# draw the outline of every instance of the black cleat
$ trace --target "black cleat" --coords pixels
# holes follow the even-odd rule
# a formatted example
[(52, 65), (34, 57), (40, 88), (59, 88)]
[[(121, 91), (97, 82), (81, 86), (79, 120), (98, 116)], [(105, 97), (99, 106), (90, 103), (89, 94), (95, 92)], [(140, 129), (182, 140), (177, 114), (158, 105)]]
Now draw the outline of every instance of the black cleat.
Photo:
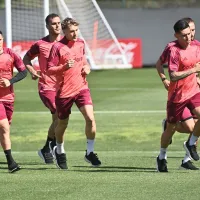
[(156, 164), (157, 162), (157, 171), (160, 172), (168, 172), (167, 166), (167, 162), (166, 159), (164, 159), (160, 160), (158, 155), (156, 162), (157, 160)]
[(20, 170), (21, 168), (15, 161), (13, 162), (12, 163), (8, 165), (8, 171), (11, 173), (13, 173)]
[(45, 163), (46, 164), (53, 164), (53, 155), (48, 147), (44, 147), (44, 148), (38, 151), (38, 154), (40, 157)]
[(186, 150), (186, 152), (190, 157), (196, 161), (199, 160), (199, 156), (196, 150), (196, 145), (194, 145), (190, 146), (188, 140), (187, 142), (185, 141), (183, 145), (185, 150)]
[(60, 169), (68, 169), (67, 164), (66, 154), (65, 153), (59, 154), (58, 154), (56, 150), (57, 150), (57, 147), (54, 147), (53, 152), (54, 158), (55, 156), (56, 166)]
[[(164, 132), (166, 130), (167, 126), (167, 120), (165, 119), (163, 119), (162, 124), (162, 131)], [(169, 143), (169, 145), (172, 144), (172, 138)]]
[(199, 170), (199, 168), (197, 168), (197, 167), (193, 165), (193, 164), (190, 160), (188, 161), (184, 163), (183, 164), (183, 160), (181, 166), (180, 165), (180, 169), (191, 170)]
[(92, 164), (92, 166), (97, 167), (101, 165), (101, 162), (98, 158), (97, 154), (92, 152), (91, 151), (89, 155), (87, 155), (87, 150), (84, 158), (85, 160), (85, 161)]

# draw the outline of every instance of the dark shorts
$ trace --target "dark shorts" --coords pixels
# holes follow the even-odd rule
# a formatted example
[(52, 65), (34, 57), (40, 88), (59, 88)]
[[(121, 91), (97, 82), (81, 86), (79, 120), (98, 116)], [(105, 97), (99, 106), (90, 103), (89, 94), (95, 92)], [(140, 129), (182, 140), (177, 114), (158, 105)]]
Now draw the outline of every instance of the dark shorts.
[(187, 107), (185, 107), (182, 114), (181, 119), (180, 121), (183, 122), (189, 119), (194, 118), (192, 119), (197, 119), (197, 116), (190, 111)]
[(55, 100), (56, 93), (55, 91), (47, 90), (40, 90), (39, 93), (39, 95), (44, 105), (49, 109), (52, 114), (55, 114), (56, 113), (56, 109)]
[(0, 104), (0, 120), (6, 119), (7, 117), (9, 124), (11, 124), (13, 114), (14, 108), (14, 102), (9, 102), (1, 101)]
[[(167, 102), (167, 121), (170, 123), (175, 123), (179, 121), (183, 121), (183, 112), (188, 112), (186, 111), (188, 110), (184, 111), (186, 107), (190, 111), (190, 115), (192, 111), (193, 110), (197, 107), (200, 107), (200, 93), (198, 93), (189, 99), (183, 102), (179, 103)], [(185, 118), (186, 120), (186, 117)]]
[(72, 97), (64, 98), (57, 98), (56, 96), (56, 106), (59, 120), (60, 119), (64, 119), (68, 118), (71, 113), (71, 108), (74, 102), (75, 102), (78, 108), (79, 108), (85, 105), (92, 105), (92, 101), (90, 91), (89, 89), (85, 89), (83, 90), (82, 90), (76, 95)]

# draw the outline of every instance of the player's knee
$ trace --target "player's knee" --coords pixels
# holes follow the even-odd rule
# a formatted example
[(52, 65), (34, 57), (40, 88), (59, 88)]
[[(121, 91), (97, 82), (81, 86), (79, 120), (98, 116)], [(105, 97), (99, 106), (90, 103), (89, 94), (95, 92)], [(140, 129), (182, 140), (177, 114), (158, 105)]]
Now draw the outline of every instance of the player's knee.
[(67, 127), (69, 118), (65, 119), (61, 120), (59, 118), (57, 122), (58, 126), (63, 127)]
[(85, 118), (86, 123), (91, 125), (94, 124), (95, 124), (95, 120), (94, 117), (89, 117), (89, 116)]
[(3, 134), (9, 134), (10, 128), (10, 127), (9, 123), (7, 119), (3, 119), (5, 120), (0, 120), (0, 133)]
[(186, 129), (186, 133), (192, 133), (194, 129), (194, 126), (186, 126), (185, 129)]

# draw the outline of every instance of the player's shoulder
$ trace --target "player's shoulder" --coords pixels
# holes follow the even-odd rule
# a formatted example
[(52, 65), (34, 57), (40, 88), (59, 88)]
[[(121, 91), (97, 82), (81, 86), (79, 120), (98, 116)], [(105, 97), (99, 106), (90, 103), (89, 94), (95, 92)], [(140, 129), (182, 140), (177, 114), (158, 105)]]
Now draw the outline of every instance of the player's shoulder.
[(76, 42), (79, 43), (85, 44), (83, 39), (79, 38), (78, 38)]
[(44, 37), (43, 37), (35, 42), (34, 45), (38, 45), (39, 46), (44, 43), (49, 43), (50, 42), (49, 39), (48, 35)]
[(170, 48), (176, 45), (177, 43), (177, 41), (175, 40), (170, 42), (166, 45), (166, 48)]
[(10, 48), (4, 47), (3, 50), (4, 54), (8, 54), (14, 59), (18, 58), (21, 59), (21, 58), (18, 53), (17, 53)]
[(200, 46), (200, 41), (197, 40), (193, 40), (191, 43), (191, 45), (195, 45)]
[(81, 42), (84, 43), (84, 40), (80, 38), (77, 38), (77, 42)]
[(3, 47), (3, 51), (5, 54), (9, 54), (12, 55), (16, 53), (10, 48), (4, 47)]

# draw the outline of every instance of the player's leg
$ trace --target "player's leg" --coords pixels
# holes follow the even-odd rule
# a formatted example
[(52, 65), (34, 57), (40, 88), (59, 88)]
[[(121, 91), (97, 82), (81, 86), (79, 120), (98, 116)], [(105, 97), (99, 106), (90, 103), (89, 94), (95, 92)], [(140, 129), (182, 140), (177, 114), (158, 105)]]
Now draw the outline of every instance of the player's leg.
[(81, 112), (84, 117), (85, 121), (85, 132), (87, 140), (87, 148), (85, 158), (86, 161), (90, 163), (94, 166), (96, 167), (101, 165), (101, 162), (97, 156), (98, 155), (94, 153), (94, 147), (96, 132), (96, 125), (93, 108), (92, 101), (89, 89), (85, 89), (87, 90), (82, 90), (75, 101), (77, 106)]
[[(191, 134), (193, 130), (195, 122), (194, 123), (193, 116), (188, 108), (186, 107), (183, 112), (181, 117), (181, 121), (177, 122), (176, 131), (180, 133), (186, 133)], [(167, 120), (165, 118), (162, 123), (163, 131), (163, 133), (166, 128), (167, 124)], [(171, 145), (172, 141), (172, 139), (170, 142)]]
[(157, 171), (160, 172), (168, 172), (167, 165), (167, 149), (170, 142), (174, 133), (175, 133), (176, 127), (176, 123), (168, 123), (167, 121), (167, 126), (165, 130), (161, 136), (161, 145), (160, 152), (158, 156), (156, 162), (157, 160)]
[(50, 142), (53, 149), (53, 146), (55, 146), (55, 127), (57, 123), (57, 118), (55, 102), (55, 91), (45, 90), (40, 90), (39, 93), (39, 95), (44, 105), (50, 110), (52, 117), (52, 122), (48, 130), (48, 133), (47, 138), (45, 144), (42, 149), (41, 148), (38, 152), (38, 154), (46, 164), (52, 164), (53, 162), (53, 157), (52, 152), (50, 148)]
[(188, 154), (195, 160), (199, 160), (199, 156), (196, 149), (196, 143), (200, 135), (200, 93), (197, 93), (196, 95), (191, 98), (188, 102), (188, 106), (187, 106), (198, 118), (197, 122), (195, 124), (193, 132), (188, 142), (187, 141), (185, 147)]
[(167, 165), (167, 149), (172, 137), (176, 130), (177, 122), (180, 121), (181, 117), (183, 111), (186, 106), (184, 105), (186, 104), (185, 102), (177, 104), (178, 103), (168, 102), (167, 103), (167, 125), (165, 130), (161, 136), (161, 144), (160, 153), (157, 158), (156, 160), (157, 162), (157, 171), (162, 172), (168, 172)]
[(14, 172), (20, 170), (20, 166), (17, 164), (13, 158), (11, 151), (11, 147), (10, 132), (10, 125), (12, 117), (13, 109), (13, 104), (11, 103), (5, 103), (7, 102), (1, 103), (0, 101), (0, 139), (1, 145), (4, 151), (6, 159), (7, 159), (8, 168), (9, 172), (13, 173)]
[(70, 113), (71, 115), (71, 108), (73, 104), (74, 100), (74, 98), (56, 98), (56, 105), (58, 118), (57, 123), (57, 125), (55, 129), (56, 145), (53, 150), (54, 158), (55, 156), (56, 165), (58, 168), (63, 169), (67, 169), (67, 164), (66, 153), (64, 147), (64, 134), (68, 124), (69, 118)]
[[(188, 139), (189, 140), (190, 137), (195, 125), (195, 121), (191, 115), (190, 111), (187, 118), (185, 115), (184, 119), (182, 114), (182, 118), (181, 121), (177, 123), (177, 127), (176, 130), (180, 133), (187, 133), (189, 134)], [(188, 154), (187, 151), (182, 161), (180, 168), (181, 169), (198, 170), (198, 168), (193, 164), (191, 160), (192, 160), (190, 156), (190, 154)], [(183, 146), (185, 150), (186, 143), (187, 141), (184, 141)]]

